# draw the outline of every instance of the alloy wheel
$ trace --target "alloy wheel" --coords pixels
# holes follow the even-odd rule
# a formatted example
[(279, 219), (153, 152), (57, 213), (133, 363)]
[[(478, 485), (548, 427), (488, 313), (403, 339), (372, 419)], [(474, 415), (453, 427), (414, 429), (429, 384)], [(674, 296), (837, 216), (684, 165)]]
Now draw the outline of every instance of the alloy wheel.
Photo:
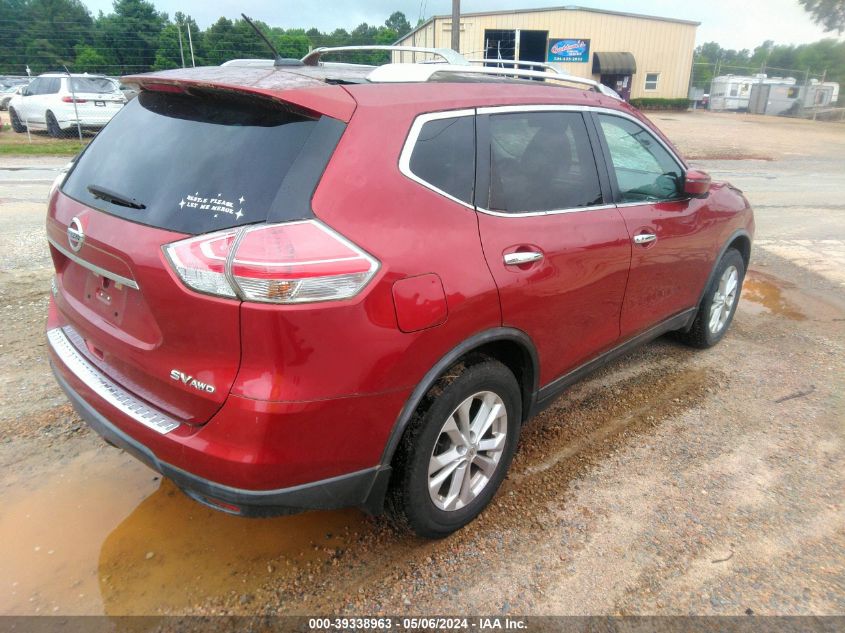
[(483, 391), (466, 398), (452, 413), (441, 428), (430, 459), (428, 471), (428, 484), (431, 500), (439, 510), (452, 511), (464, 508), (476, 498), (488, 485), (502, 457), (506, 442), (508, 423), (506, 407), (501, 397), (491, 391)]
[(730, 316), (737, 297), (739, 285), (739, 274), (736, 266), (728, 266), (721, 276), (717, 290), (714, 294), (710, 309), (709, 328), (711, 333), (718, 334), (725, 326)]

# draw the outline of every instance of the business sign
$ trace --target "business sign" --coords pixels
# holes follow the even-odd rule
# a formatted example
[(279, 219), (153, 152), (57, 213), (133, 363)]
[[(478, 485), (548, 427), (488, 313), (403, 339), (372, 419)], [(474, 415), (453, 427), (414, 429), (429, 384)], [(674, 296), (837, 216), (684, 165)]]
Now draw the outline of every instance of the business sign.
[(550, 39), (548, 43), (548, 47), (547, 62), (589, 62), (589, 57), (590, 39)]

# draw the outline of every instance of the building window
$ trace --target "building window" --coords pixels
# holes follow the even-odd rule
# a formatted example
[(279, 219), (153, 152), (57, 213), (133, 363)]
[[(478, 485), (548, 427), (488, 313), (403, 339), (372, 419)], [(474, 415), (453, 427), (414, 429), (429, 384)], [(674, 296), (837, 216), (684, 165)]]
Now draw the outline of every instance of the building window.
[(644, 90), (658, 90), (659, 73), (646, 73)]

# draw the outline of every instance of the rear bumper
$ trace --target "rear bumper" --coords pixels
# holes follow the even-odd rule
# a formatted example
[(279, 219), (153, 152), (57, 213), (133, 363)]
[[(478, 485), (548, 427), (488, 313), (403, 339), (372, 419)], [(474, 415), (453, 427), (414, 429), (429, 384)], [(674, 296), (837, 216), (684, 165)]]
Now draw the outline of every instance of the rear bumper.
[(287, 488), (272, 490), (246, 490), (220, 484), (198, 476), (161, 460), (147, 447), (114, 425), (80, 396), (68, 383), (57, 369), (55, 364), (51, 364), (56, 380), (68, 397), (75, 410), (90, 427), (111, 444), (126, 451), (156, 471), (169, 478), (194, 499), (213, 508), (240, 515), (253, 517), (289, 514), (311, 509), (329, 509), (356, 506), (378, 515), (389, 476), (389, 467), (373, 467), (349, 474)]
[(68, 129), (72, 127), (77, 127), (77, 121), (80, 127), (94, 129), (99, 129), (105, 126), (119, 110), (119, 108), (104, 108), (102, 112), (94, 113), (80, 112), (78, 118), (72, 107), (61, 110), (56, 108), (54, 114), (61, 129)]
[(267, 403), (232, 397), (207, 424), (199, 427), (182, 424), (169, 431), (138, 423), (137, 401), (116, 403), (111, 394), (106, 393), (65, 354), (57, 351), (54, 337), (50, 337), (50, 361), (56, 379), (81, 417), (107, 441), (126, 451), (173, 481), (191, 497), (211, 507), (242, 516), (269, 516), (313, 509), (328, 509), (355, 506), (374, 514), (379, 514), (391, 468), (379, 465), (378, 457), (385, 443), (372, 430), (357, 448), (343, 429), (361, 430), (348, 418), (363, 405), (374, 411), (382, 410), (385, 396), (358, 398), (351, 404), (344, 399), (314, 403)]

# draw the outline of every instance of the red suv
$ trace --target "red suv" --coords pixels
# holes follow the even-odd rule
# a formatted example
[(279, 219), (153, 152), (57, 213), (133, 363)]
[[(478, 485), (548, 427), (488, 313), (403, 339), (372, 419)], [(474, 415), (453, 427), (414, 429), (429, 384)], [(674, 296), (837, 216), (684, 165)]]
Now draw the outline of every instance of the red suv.
[(404, 64), (373, 69), (307, 63), (269, 68), (227, 66), (161, 72), (128, 79), (141, 90), (90, 144), (51, 193), (46, 229), (55, 270), (47, 329), (52, 369), (78, 412), (103, 438), (135, 455), (204, 504), (238, 515), (257, 516), (355, 505), (377, 515), (386, 507), (421, 535), (441, 537), (469, 523), (489, 502), (508, 471), (521, 426), (581, 376), (638, 345), (670, 331), (696, 347), (710, 347), (724, 336), (734, 314), (751, 249), (753, 214), (741, 192), (689, 168), (669, 141), (641, 114), (608, 93), (583, 87), (492, 76), (468, 67)]

